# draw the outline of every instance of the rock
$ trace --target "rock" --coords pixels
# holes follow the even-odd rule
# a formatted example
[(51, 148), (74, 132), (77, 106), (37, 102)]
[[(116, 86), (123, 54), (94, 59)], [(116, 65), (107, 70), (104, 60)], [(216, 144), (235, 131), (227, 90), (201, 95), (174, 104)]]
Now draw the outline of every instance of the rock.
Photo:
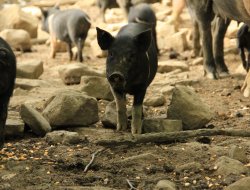
[(6, 137), (22, 137), (24, 132), (24, 123), (20, 117), (18, 112), (9, 111), (8, 113), (8, 117), (6, 121), (5, 134)]
[(39, 23), (38, 19), (30, 14), (23, 11), (21, 9), (18, 5), (12, 5), (1, 10), (0, 13), (0, 18), (1, 22), (0, 27), (0, 31), (2, 31), (4, 29), (21, 29), (26, 30), (29, 34), (31, 38), (35, 38), (37, 37), (37, 33), (38, 23)]
[(144, 101), (143, 105), (144, 104), (146, 106), (151, 106), (155, 107), (162, 106), (164, 105), (166, 101), (164, 96), (160, 94), (158, 95), (150, 96), (145, 98)]
[(59, 190), (66, 190), (64, 189), (71, 190), (118, 190), (114, 188), (105, 187), (101, 186), (64, 186), (66, 187), (62, 186), (60, 186), (56, 189)]
[(182, 129), (182, 122), (181, 120), (177, 120), (159, 119), (144, 119), (143, 122), (143, 133), (163, 132), (172, 132), (181, 131)]
[(170, 60), (166, 60), (164, 61), (159, 61), (158, 64), (158, 68), (157, 72), (162, 73), (169, 72), (173, 71), (177, 69), (181, 69), (181, 71), (188, 71), (189, 69), (188, 65), (184, 62), (182, 61)]
[(240, 146), (232, 145), (230, 148), (229, 153), (229, 157), (233, 159), (238, 160), (243, 163), (247, 163), (248, 162), (247, 155), (247, 151), (243, 148), (238, 147)]
[(177, 166), (176, 171), (180, 173), (184, 173), (182, 172), (188, 173), (193, 172), (197, 173), (200, 172), (201, 168), (202, 170), (202, 165), (200, 163), (196, 162), (189, 162), (191, 163), (182, 164), (184, 165)]
[(165, 86), (167, 85), (163, 86), (164, 87), (160, 88), (160, 92), (165, 96), (173, 95), (172, 94), (172, 93), (175, 87), (173, 86)]
[(162, 34), (166, 36), (162, 38), (157, 37), (158, 41), (157, 40), (159, 48), (164, 50), (173, 49), (178, 52), (182, 52), (188, 48), (187, 35), (188, 32), (184, 30), (182, 31), (177, 32), (170, 36), (165, 34), (169, 32), (164, 33)]
[(117, 118), (116, 105), (115, 101), (108, 103), (108, 105), (106, 107), (104, 115), (102, 119), (101, 120), (101, 121), (104, 126), (104, 127), (109, 128), (116, 128), (117, 122)]
[(43, 62), (40, 60), (29, 60), (31, 61), (19, 62), (17, 64), (17, 71), (16, 76), (19, 78), (38, 79), (41, 76), (44, 70), (43, 69)]
[(47, 120), (36, 110), (29, 105), (27, 104), (22, 104), (21, 106), (20, 113), (21, 117), (25, 123), (29, 126), (34, 133), (39, 136), (45, 136), (45, 134), (51, 131), (51, 127)]
[(225, 156), (219, 157), (215, 164), (215, 167), (217, 167), (216, 174), (220, 175), (225, 176), (225, 177), (230, 175), (231, 174), (239, 175), (244, 174), (248, 172), (248, 168), (241, 163), (240, 161), (233, 159), (230, 158)]
[(25, 79), (17, 78), (15, 84), (15, 88), (19, 88), (25, 90), (30, 90), (37, 87), (50, 87), (51, 85), (51, 84), (43, 80), (33, 79)]
[(94, 97), (98, 99), (102, 99), (106, 100), (111, 101), (114, 99), (113, 95), (110, 89), (110, 86), (106, 78), (105, 77), (91, 76), (85, 76), (81, 77), (81, 91), (83, 91), (87, 93), (87, 95)]
[(58, 128), (74, 126), (87, 126), (95, 123), (99, 120), (98, 113), (98, 109), (97, 100), (94, 98), (86, 95), (86, 94), (76, 91), (72, 90), (64, 91), (59, 92), (54, 96), (49, 99), (51, 100), (48, 104), (44, 110), (42, 114), (49, 122), (53, 129)]
[(30, 35), (26, 30), (20, 29), (5, 29), (0, 32), (0, 37), (1, 37), (6, 40), (13, 49), (17, 51), (28, 52), (30, 52), (32, 47)]
[(26, 6), (21, 8), (23, 12), (30, 14), (38, 19), (41, 19), (42, 15), (42, 12), (40, 8), (35, 6)]
[(213, 118), (214, 114), (207, 105), (203, 103), (203, 102), (197, 94), (191, 88), (183, 86), (178, 86), (174, 89), (171, 101), (169, 106), (167, 112), (168, 119), (173, 119), (182, 120), (183, 124), (183, 129), (185, 130), (189, 130), (198, 129), (203, 127)]
[(241, 179), (230, 185), (223, 190), (249, 190), (250, 184), (250, 177), (245, 177)]
[(66, 144), (76, 144), (80, 142), (80, 137), (78, 133), (76, 132), (72, 132), (61, 130), (57, 131), (55, 131), (48, 133), (47, 133), (45, 137), (47, 143), (48, 142), (50, 144), (59, 144), (57, 143)]
[(176, 190), (176, 186), (175, 183), (172, 182), (168, 180), (162, 180), (158, 181), (158, 182), (155, 187), (154, 190)]
[(76, 64), (71, 64), (65, 65), (60, 67), (58, 71), (61, 78), (64, 83), (68, 85), (75, 84), (79, 84), (82, 76), (104, 76), (104, 73), (100, 72), (98, 72), (95, 70), (88, 67), (84, 65), (79, 63), (74, 63)]

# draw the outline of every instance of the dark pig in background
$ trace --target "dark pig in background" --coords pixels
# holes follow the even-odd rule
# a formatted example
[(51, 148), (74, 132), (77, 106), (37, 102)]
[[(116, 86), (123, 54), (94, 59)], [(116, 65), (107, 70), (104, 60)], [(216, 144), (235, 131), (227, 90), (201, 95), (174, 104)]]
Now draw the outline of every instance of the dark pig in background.
[(1, 38), (0, 39), (0, 148), (2, 148), (4, 143), (5, 129), (5, 125), (7, 117), (9, 100), (13, 92), (14, 87), (15, 83), (16, 73), (16, 58), (12, 50), (7, 42)]
[(106, 75), (111, 87), (116, 102), (117, 116), (117, 129), (118, 131), (127, 129), (126, 100), (126, 93), (130, 94), (134, 96), (132, 115), (131, 130), (132, 134), (140, 134), (142, 131), (142, 106), (146, 91), (156, 74), (158, 62), (154, 39), (150, 28), (146, 24), (131, 23), (121, 28), (116, 37), (114, 37), (109, 33), (97, 27), (97, 37), (98, 43), (102, 50), (108, 50), (108, 56), (106, 62)]
[(72, 44), (76, 45), (77, 49), (77, 58), (79, 62), (82, 62), (83, 60), (82, 52), (84, 44), (85, 41), (89, 30), (91, 25), (90, 19), (88, 15), (84, 12), (78, 9), (74, 9), (60, 10), (56, 8), (54, 8), (47, 10), (48, 11), (43, 10), (42, 27), (42, 29), (46, 31), (50, 34), (51, 42), (51, 58), (55, 58), (56, 52), (56, 41), (58, 40), (66, 42), (68, 46), (69, 57), (71, 61), (73, 59)]
[(106, 23), (105, 16), (106, 9), (117, 8), (119, 7), (116, 1), (117, 0), (97, 0), (97, 4), (100, 9), (101, 15), (104, 23), (105, 21)]
[(156, 46), (157, 53), (159, 53), (159, 50), (157, 45), (157, 41), (156, 26), (157, 21), (155, 13), (149, 4), (144, 3), (140, 3), (142, 4), (135, 5), (131, 7), (130, 6), (128, 17), (128, 21), (129, 23), (133, 22), (136, 23), (140, 23), (148, 25), (151, 29), (152, 31), (152, 35), (153, 35)]
[[(245, 24), (241, 26), (237, 33), (237, 43), (240, 53), (240, 54), (244, 69), (248, 72), (249, 71), (250, 61), (250, 33), (248, 25)], [(246, 61), (245, 50), (245, 48), (248, 52), (248, 57)]]
[[(200, 31), (201, 32), (204, 61), (204, 69), (205, 73), (208, 78), (215, 79), (219, 76), (228, 76), (228, 69), (225, 63), (224, 58), (224, 45), (223, 43), (225, 34), (228, 26), (231, 20), (235, 20), (250, 25), (250, 0), (190, 0), (186, 0), (187, 5), (189, 9), (191, 16), (195, 21), (195, 30), (196, 32)], [(214, 19), (215, 15), (217, 16), (215, 22), (215, 26), (212, 36), (211, 23)], [(199, 39), (194, 37), (195, 41), (194, 47), (201, 47), (198, 45)]]
[(114, 8), (119, 7), (123, 10), (124, 14), (127, 16), (129, 12), (129, 8), (134, 5), (136, 5), (142, 3), (152, 3), (161, 2), (161, 0), (97, 0), (97, 4), (100, 9), (103, 19), (104, 23), (105, 21), (105, 13), (106, 9), (110, 8)]

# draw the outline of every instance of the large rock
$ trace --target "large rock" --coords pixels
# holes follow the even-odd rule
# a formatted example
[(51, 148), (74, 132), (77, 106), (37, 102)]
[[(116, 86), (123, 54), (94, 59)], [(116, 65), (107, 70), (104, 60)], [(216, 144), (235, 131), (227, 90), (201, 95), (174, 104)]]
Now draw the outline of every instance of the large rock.
[(97, 100), (94, 98), (86, 95), (86, 94), (76, 91), (70, 90), (72, 91), (63, 91), (59, 92), (54, 96), (50, 98), (50, 101), (46, 107), (43, 112), (43, 116), (48, 120), (52, 127), (53, 128), (58, 128), (74, 126), (87, 126), (95, 123), (99, 120), (98, 113), (98, 109)]
[(103, 118), (102, 117), (101, 121), (104, 126), (104, 127), (111, 128), (116, 128), (117, 122), (117, 116), (116, 105), (115, 101), (111, 101), (113, 102), (108, 103), (105, 110)]
[(31, 51), (31, 47), (32, 47), (30, 35), (26, 30), (20, 29), (5, 29), (0, 32), (0, 37), (1, 37), (7, 41), (12, 48), (13, 49), (15, 50), (24, 52)]
[(104, 76), (104, 72), (99, 72), (84, 65), (79, 63), (75, 63), (77, 64), (71, 64), (65, 65), (60, 67), (58, 71), (61, 78), (64, 83), (68, 85), (75, 84), (79, 84), (82, 76)]
[(90, 96), (94, 97), (98, 99), (103, 99), (107, 100), (112, 101), (114, 98), (110, 89), (110, 86), (106, 78), (105, 77), (89, 76), (84, 76), (82, 77), (81, 78), (81, 91), (83, 91), (87, 93)]
[(29, 105), (27, 104), (22, 104), (21, 106), (20, 113), (21, 117), (24, 121), (31, 129), (36, 135), (43, 136), (47, 133), (51, 131), (51, 127), (47, 120), (36, 110)]
[(174, 89), (170, 105), (169, 106), (167, 111), (167, 115), (169, 119), (173, 119), (182, 120), (183, 124), (183, 129), (185, 130), (189, 130), (202, 128), (206, 124), (212, 119), (214, 114), (213, 113), (208, 106), (208, 105), (204, 104), (202, 100), (200, 98), (194, 91), (194, 90), (188, 87), (182, 86), (178, 86)]
[(43, 69), (43, 62), (40, 60), (29, 60), (31, 61), (22, 62), (18, 62), (17, 65), (17, 71), (16, 76), (19, 78), (38, 79), (41, 76), (44, 70)]
[(248, 172), (248, 168), (241, 163), (240, 161), (233, 159), (230, 158), (225, 156), (223, 156), (219, 158), (218, 159), (215, 164), (215, 165), (217, 168), (216, 174), (224, 176), (228, 176), (232, 174), (238, 175), (245, 174)]
[(1, 32), (3, 29), (21, 29), (25, 30), (29, 33), (31, 38), (35, 38), (37, 37), (37, 33), (38, 23), (39, 23), (38, 19), (30, 14), (23, 11), (21, 9), (18, 5), (12, 5), (12, 6), (4, 8), (4, 9), (0, 11), (0, 20), (1, 20), (0, 24), (0, 28)]
[(250, 186), (250, 177), (247, 177), (243, 178), (239, 180), (225, 188), (225, 190), (249, 190)]

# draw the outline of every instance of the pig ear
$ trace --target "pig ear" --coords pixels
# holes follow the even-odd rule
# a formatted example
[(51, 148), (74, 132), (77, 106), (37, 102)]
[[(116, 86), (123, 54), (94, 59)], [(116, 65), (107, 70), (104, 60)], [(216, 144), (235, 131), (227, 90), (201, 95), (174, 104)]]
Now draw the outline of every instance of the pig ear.
[(106, 50), (109, 49), (109, 48), (113, 42), (114, 41), (114, 37), (109, 33), (108, 32), (97, 27), (96, 26), (97, 34), (97, 40), (99, 45), (102, 50)]
[(147, 51), (151, 43), (151, 37), (152, 39), (151, 34), (152, 36), (151, 31), (150, 29), (148, 30), (147, 30), (139, 34), (135, 37), (135, 41), (139, 50), (144, 52)]

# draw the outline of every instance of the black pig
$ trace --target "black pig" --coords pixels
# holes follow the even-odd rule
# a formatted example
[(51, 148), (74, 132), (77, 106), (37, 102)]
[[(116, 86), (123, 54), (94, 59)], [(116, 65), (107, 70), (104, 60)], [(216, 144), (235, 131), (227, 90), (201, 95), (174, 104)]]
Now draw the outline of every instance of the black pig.
[[(204, 60), (204, 69), (205, 73), (208, 78), (216, 79), (218, 74), (222, 76), (228, 75), (228, 69), (225, 63), (224, 58), (224, 51), (223, 53), (224, 46), (223, 42), (226, 31), (229, 24), (231, 20), (235, 20), (250, 25), (250, 0), (191, 0), (186, 0), (186, 2), (192, 17), (195, 21), (195, 31), (201, 31), (202, 44)], [(216, 15), (215, 25), (212, 36), (211, 23)], [(194, 47), (201, 47), (196, 44), (200, 41), (197, 36), (196, 38)]]
[(131, 23), (131, 22), (140, 23), (146, 24), (150, 26), (152, 31), (153, 36), (155, 41), (157, 52), (158, 54), (159, 52), (159, 50), (157, 45), (157, 41), (156, 26), (157, 21), (155, 13), (149, 4), (144, 3), (140, 3), (140, 4), (130, 7), (128, 17), (128, 22)]
[(135, 23), (131, 23), (121, 28), (121, 29), (115, 38), (109, 33), (97, 27), (97, 37), (98, 43), (102, 50), (108, 50), (108, 56), (106, 62), (106, 75), (111, 87), (116, 103), (117, 113), (117, 129), (118, 131), (127, 129), (126, 100), (126, 94), (128, 93), (134, 96), (131, 129), (132, 134), (140, 134), (142, 131), (142, 105), (147, 88), (154, 78), (157, 70), (158, 61), (154, 41), (150, 27), (147, 25)]
[(77, 47), (77, 57), (79, 62), (83, 61), (82, 51), (84, 43), (91, 25), (89, 16), (84, 12), (78, 9), (76, 9), (60, 10), (56, 8), (51, 8), (53, 9), (47, 10), (48, 11), (43, 10), (43, 16), (42, 29), (50, 33), (51, 41), (51, 58), (55, 58), (56, 53), (55, 49), (56, 47), (56, 43), (57, 39), (65, 42), (69, 45), (68, 46), (69, 57), (71, 61), (73, 57), (72, 47), (72, 43), (76, 45)]
[(0, 148), (2, 148), (4, 143), (5, 129), (5, 125), (7, 117), (9, 100), (13, 92), (15, 82), (16, 74), (16, 58), (12, 50), (6, 41), (4, 41), (1, 37), (0, 39)]
[(106, 22), (105, 17), (105, 15), (106, 9), (111, 8), (115, 8), (119, 7), (116, 1), (117, 0), (97, 0), (97, 4), (100, 9), (103, 21), (104, 22)]
[[(237, 43), (240, 53), (240, 54), (242, 61), (244, 69), (248, 72), (249, 71), (250, 61), (250, 34), (248, 25), (244, 24), (244, 26), (243, 24), (239, 30), (238, 29), (237, 36)], [(245, 49), (248, 51), (248, 56), (247, 60), (246, 60), (244, 48)]]

